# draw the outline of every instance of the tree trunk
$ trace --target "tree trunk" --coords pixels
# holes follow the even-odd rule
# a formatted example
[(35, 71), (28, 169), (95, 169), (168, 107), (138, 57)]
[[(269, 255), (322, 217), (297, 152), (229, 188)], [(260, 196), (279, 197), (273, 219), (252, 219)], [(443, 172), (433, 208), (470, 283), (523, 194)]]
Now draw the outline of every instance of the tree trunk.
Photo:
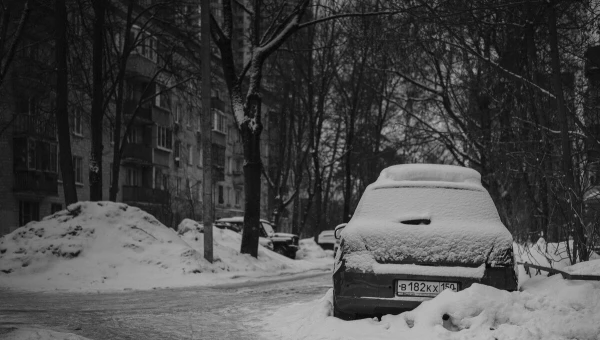
[[(122, 155), (122, 151), (127, 143), (128, 129), (126, 129), (125, 136), (121, 140), (121, 133), (123, 122), (124, 94), (124, 86), (125, 70), (127, 66), (127, 61), (130, 55), (131, 49), (130, 33), (132, 25), (133, 5), (133, 1), (129, 1), (127, 9), (127, 17), (121, 59), (119, 65), (119, 69), (115, 108), (115, 126), (113, 132), (113, 140), (114, 138), (113, 150), (112, 177), (109, 190), (109, 201), (117, 202), (117, 197), (119, 190), (119, 185), (120, 167)], [(132, 118), (135, 119), (135, 112)]]
[(68, 114), (68, 85), (67, 62), (67, 41), (66, 37), (67, 15), (65, 0), (55, 0), (56, 22), (55, 27), (56, 41), (55, 52), (57, 68), (56, 101), (55, 119), (56, 119), (60, 156), (60, 169), (62, 176), (65, 203), (67, 206), (78, 201), (75, 183), (75, 175), (72, 160), (69, 119)]
[(572, 261), (574, 262), (579, 258), (580, 261), (588, 261), (587, 242), (584, 227), (576, 216), (582, 216), (581, 201), (578, 194), (577, 194), (573, 169), (571, 146), (571, 142), (569, 138), (569, 127), (564, 97), (562, 85), (560, 59), (558, 45), (558, 36), (556, 22), (555, 1), (549, 4), (548, 13), (548, 21), (550, 44), (550, 50), (553, 79), (559, 119), (562, 150), (563, 175), (566, 183), (566, 187), (565, 208), (568, 214), (567, 218), (568, 226), (574, 228), (575, 234), (573, 245), (573, 252)]
[(93, 91), (91, 121), (91, 151), (89, 165), (90, 201), (98, 201), (102, 200), (102, 163), (103, 143), (102, 139), (103, 135), (103, 118), (104, 112), (103, 107), (104, 103), (103, 92), (104, 33), (104, 26), (106, 6), (105, 0), (93, 0), (94, 13), (93, 36), (93, 57), (92, 61), (93, 79)]
[(244, 167), (245, 201), (244, 226), (240, 253), (248, 254), (256, 258), (258, 254), (258, 245), (260, 221), (261, 177), (262, 164), (260, 156), (260, 135), (262, 131), (262, 124), (260, 120), (261, 108), (261, 99), (259, 95), (255, 93), (249, 96), (247, 109), (249, 112), (248, 119), (241, 124), (241, 132), (244, 144), (244, 154), (245, 162)]

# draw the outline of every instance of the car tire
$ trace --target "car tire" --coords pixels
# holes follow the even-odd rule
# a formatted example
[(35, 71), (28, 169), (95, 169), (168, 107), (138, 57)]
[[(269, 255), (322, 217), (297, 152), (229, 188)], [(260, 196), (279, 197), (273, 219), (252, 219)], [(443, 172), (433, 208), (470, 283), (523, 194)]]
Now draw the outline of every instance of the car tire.
[(343, 312), (338, 309), (337, 306), (335, 298), (335, 293), (334, 291), (333, 308), (333, 316), (339, 319), (347, 321), (350, 321), (355, 319), (355, 316), (356, 315)]

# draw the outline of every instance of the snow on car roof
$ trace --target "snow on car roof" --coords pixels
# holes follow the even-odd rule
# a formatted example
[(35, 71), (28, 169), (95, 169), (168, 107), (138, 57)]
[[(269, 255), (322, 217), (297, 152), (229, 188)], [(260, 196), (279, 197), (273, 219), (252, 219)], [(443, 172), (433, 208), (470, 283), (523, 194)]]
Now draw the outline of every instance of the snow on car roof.
[(429, 164), (402, 164), (391, 166), (382, 170), (379, 177), (375, 183), (373, 183), (374, 187), (384, 187), (411, 184), (405, 182), (443, 182), (446, 184), (452, 183), (452, 186), (467, 186), (473, 188), (477, 188), (481, 187), (481, 175), (474, 169), (451, 165)]

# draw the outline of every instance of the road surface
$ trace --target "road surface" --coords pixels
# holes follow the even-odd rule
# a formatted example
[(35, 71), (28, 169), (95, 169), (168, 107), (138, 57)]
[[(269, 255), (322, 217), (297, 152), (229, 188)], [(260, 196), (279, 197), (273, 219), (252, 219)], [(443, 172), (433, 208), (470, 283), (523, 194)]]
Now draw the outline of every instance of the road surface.
[(310, 301), (322, 296), (331, 286), (331, 273), (319, 272), (278, 278), (277, 281), (234, 284), (215, 287), (202, 287), (92, 294), (68, 293), (31, 293), (0, 291), (0, 340), (11, 327), (35, 327), (76, 334), (95, 340), (132, 339), (155, 339), (159, 340), (178, 339), (264, 339), (266, 331), (263, 327), (265, 316), (282, 306), (293, 303)]

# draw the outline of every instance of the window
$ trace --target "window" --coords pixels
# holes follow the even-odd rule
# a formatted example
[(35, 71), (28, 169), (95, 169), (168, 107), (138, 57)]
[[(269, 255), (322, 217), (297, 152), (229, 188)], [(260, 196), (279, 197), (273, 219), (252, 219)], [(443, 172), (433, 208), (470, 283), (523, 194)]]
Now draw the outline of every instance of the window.
[(161, 168), (155, 167), (154, 170), (154, 188), (157, 189), (162, 189), (162, 179), (163, 173)]
[(23, 226), (32, 221), (38, 221), (40, 216), (39, 211), (40, 210), (39, 206), (39, 202), (19, 201), (19, 226)]
[(58, 203), (51, 203), (51, 214), (53, 214), (57, 212), (62, 210), (62, 204)]
[(74, 37), (81, 37), (83, 33), (81, 16), (79, 15), (77, 11), (73, 11), (68, 14), (68, 22)]
[(168, 110), (170, 110), (170, 96), (165, 86), (157, 84), (156, 87), (155, 105), (159, 107), (164, 108)]
[(186, 127), (190, 130), (192, 130), (192, 128), (191, 126), (193, 122), (192, 120), (193, 120), (192, 114), (189, 112), (187, 112), (186, 119), (187, 117), (186, 123)]
[(177, 177), (176, 180), (176, 194), (178, 197), (181, 193), (181, 178)]
[(54, 173), (58, 173), (58, 158), (57, 145), (54, 143), (43, 141), (31, 138), (15, 138), (13, 147), (14, 151), (14, 157), (13, 161), (15, 170), (34, 170)]
[(75, 175), (75, 182), (78, 184), (83, 184), (83, 172), (82, 157), (77, 156), (73, 156), (73, 164)]
[(199, 113), (199, 115), (197, 115), (197, 121), (196, 130), (197, 132), (201, 132), (202, 121), (202, 117)]
[(157, 126), (157, 147), (166, 150), (170, 151), (172, 148), (172, 133), (171, 129), (161, 126)]
[(225, 123), (225, 117), (223, 113), (218, 110), (213, 110), (213, 130), (221, 132), (221, 133), (225, 133)]
[(241, 196), (241, 192), (240, 190), (236, 190), (235, 193), (235, 205), (238, 206), (240, 205)]
[(224, 169), (225, 165), (225, 152), (226, 148), (224, 146), (217, 144), (213, 144), (212, 147), (212, 154), (213, 166), (215, 166), (220, 167)]
[(227, 157), (226, 170), (227, 173), (231, 173), (232, 171), (232, 159), (231, 157)]
[(203, 152), (200, 142), (197, 147), (198, 153), (198, 166), (201, 167), (203, 166)]
[(218, 202), (219, 204), (223, 204), (224, 202), (224, 192), (223, 187), (224, 186), (220, 185), (218, 187)]
[(127, 168), (126, 173), (126, 177), (125, 184), (128, 186), (132, 186), (139, 187), (141, 184), (141, 174), (139, 169), (133, 168)]
[(188, 165), (193, 165), (193, 148), (191, 144), (187, 144), (188, 152)]
[(228, 127), (227, 132), (227, 138), (228, 144), (232, 144), (233, 140), (233, 134), (232, 130), (233, 131), (232, 127)]
[(235, 167), (234, 172), (238, 173), (242, 172), (242, 167), (243, 169), (242, 163), (242, 159), (239, 159), (239, 158), (235, 160)]
[(137, 26), (133, 26), (130, 33), (130, 39), (135, 48), (132, 52), (143, 56), (148, 59), (152, 61), (157, 62), (157, 38), (145, 30), (140, 32), (140, 28)]
[(127, 137), (127, 142), (131, 144), (137, 144), (141, 143), (141, 133), (137, 127), (132, 127), (129, 132), (128, 139)]
[(178, 166), (180, 165), (181, 149), (181, 142), (179, 141), (175, 141), (174, 156), (173, 154), (175, 165)]
[(73, 123), (72, 130), (73, 134), (80, 136), (84, 135), (83, 134), (82, 127), (82, 111), (80, 108), (76, 108), (73, 113)]
[(162, 187), (161, 185), (162, 190), (163, 190), (167, 191), (169, 187), (169, 178), (168, 174), (163, 174), (162, 177)]
[(178, 123), (180, 122), (181, 114), (181, 107), (178, 103), (175, 108), (175, 122)]

